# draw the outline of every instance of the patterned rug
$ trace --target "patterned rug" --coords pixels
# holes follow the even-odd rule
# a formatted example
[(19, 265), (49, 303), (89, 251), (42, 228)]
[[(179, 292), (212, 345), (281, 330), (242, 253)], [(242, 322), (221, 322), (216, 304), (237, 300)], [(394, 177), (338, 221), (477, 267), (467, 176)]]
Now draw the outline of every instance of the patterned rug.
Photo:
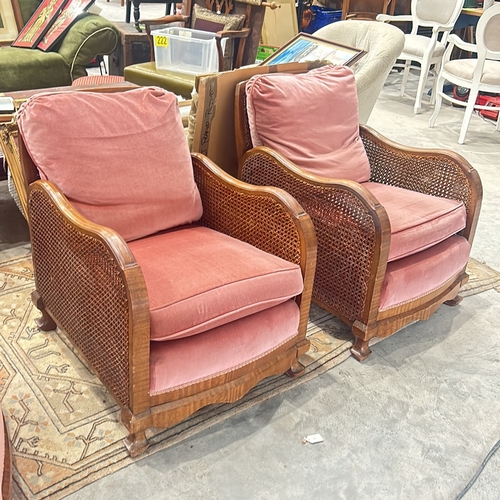
[[(40, 331), (33, 321), (40, 314), (30, 302), (30, 293), (35, 288), (31, 261), (23, 257), (0, 263), (0, 402), (8, 427), (13, 450), (15, 499), (59, 499), (100, 478), (132, 463), (122, 442), (127, 433), (119, 421), (119, 410), (97, 378), (79, 361), (63, 336)], [(322, 309), (313, 308), (308, 331), (312, 349), (300, 359), (307, 366), (305, 375), (296, 379), (283, 376), (272, 377), (263, 381), (241, 400), (233, 404), (215, 405), (205, 408), (178, 425), (165, 431), (151, 432), (148, 436), (151, 446), (142, 457), (175, 444), (191, 435), (322, 373), (346, 359), (352, 346), (351, 337), (346, 327)]]
[[(132, 463), (122, 442), (126, 434), (124, 427), (119, 423), (119, 410), (99, 381), (76, 357), (69, 343), (60, 335), (40, 331), (33, 321), (39, 314), (30, 302), (30, 293), (35, 288), (31, 260), (24, 257), (0, 263), (0, 402), (8, 427), (13, 451), (14, 473), (14, 498), (39, 500), (47, 498), (57, 500), (100, 478)], [(262, 382), (241, 400), (233, 404), (215, 405), (205, 408), (178, 425), (165, 431), (153, 431), (148, 435), (151, 445), (147, 452), (136, 460), (177, 443), (231, 416), (323, 373), (347, 359), (352, 343), (348, 328), (323, 310), (313, 306), (308, 328), (311, 350), (300, 359), (306, 367), (305, 375), (294, 380), (284, 376), (271, 377)], [(500, 274), (472, 259), (469, 264), (471, 279), (462, 294), (470, 295), (494, 288), (500, 292)]]

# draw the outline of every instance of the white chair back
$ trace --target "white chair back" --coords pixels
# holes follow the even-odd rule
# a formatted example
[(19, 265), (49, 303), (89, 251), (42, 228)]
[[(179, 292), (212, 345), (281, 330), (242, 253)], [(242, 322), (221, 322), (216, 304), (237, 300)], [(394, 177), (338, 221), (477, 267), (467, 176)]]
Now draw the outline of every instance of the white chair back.
[(463, 0), (412, 0), (411, 5), (411, 12), (414, 19), (413, 25), (418, 24), (422, 26), (434, 27), (437, 26), (452, 28), (459, 16), (463, 7)]
[(482, 58), (496, 60), (500, 60), (500, 3), (485, 10), (478, 22), (476, 30), (476, 40), (478, 48), (478, 58)]

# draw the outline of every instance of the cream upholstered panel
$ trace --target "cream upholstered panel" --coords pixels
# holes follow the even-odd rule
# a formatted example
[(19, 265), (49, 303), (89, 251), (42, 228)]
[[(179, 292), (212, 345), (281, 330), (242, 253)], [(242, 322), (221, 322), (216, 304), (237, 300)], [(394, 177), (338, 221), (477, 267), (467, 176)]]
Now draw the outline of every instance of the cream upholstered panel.
[[(472, 81), (477, 63), (477, 59), (457, 59), (447, 62), (444, 66), (445, 71), (465, 80)], [(480, 81), (483, 84), (500, 86), (500, 63), (496, 61), (489, 61), (485, 61), (483, 70)]]
[(418, 1), (412, 0), (412, 10), (421, 21), (429, 21), (438, 23), (442, 25), (447, 25), (453, 19), (457, 4), (456, 0), (416, 0)]
[(366, 124), (381, 90), (393, 65), (403, 49), (404, 43), (404, 33), (398, 28), (388, 24), (362, 20), (350, 20), (337, 22), (326, 26), (315, 32), (315, 36), (368, 51), (367, 53), (354, 67), (355, 78), (358, 97), (359, 119), (360, 124)]
[(484, 43), (487, 49), (494, 52), (500, 51), (500, 35), (499, 37), (500, 29), (500, 16), (494, 16), (488, 24), (485, 29), (484, 34)]

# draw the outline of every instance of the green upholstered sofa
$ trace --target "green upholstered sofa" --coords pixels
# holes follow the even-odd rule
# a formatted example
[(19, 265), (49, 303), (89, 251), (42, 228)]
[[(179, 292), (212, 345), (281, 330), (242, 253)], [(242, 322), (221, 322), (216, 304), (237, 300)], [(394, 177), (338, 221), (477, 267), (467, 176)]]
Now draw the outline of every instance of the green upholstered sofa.
[[(86, 68), (97, 55), (109, 54), (114, 50), (119, 39), (118, 32), (113, 24), (99, 15), (84, 13), (79, 18), (70, 28), (60, 42), (51, 50), (46, 52), (36, 49), (17, 48), (8, 46), (0, 47), (0, 92), (23, 90), (71, 85), (72, 81), (87, 74)], [(39, 5), (40, 0), (19, 0), (23, 21), (26, 23)]]

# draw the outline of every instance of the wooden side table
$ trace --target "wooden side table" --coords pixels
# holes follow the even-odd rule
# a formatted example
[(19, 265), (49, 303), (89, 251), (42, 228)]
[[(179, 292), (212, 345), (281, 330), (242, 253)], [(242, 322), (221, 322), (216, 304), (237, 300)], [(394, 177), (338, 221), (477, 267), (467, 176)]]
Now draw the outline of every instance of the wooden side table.
[(147, 34), (144, 32), (138, 32), (133, 23), (114, 23), (118, 30), (120, 35), (118, 44), (113, 53), (109, 57), (109, 74), (123, 76), (124, 67), (134, 64), (150, 61), (150, 46)]

